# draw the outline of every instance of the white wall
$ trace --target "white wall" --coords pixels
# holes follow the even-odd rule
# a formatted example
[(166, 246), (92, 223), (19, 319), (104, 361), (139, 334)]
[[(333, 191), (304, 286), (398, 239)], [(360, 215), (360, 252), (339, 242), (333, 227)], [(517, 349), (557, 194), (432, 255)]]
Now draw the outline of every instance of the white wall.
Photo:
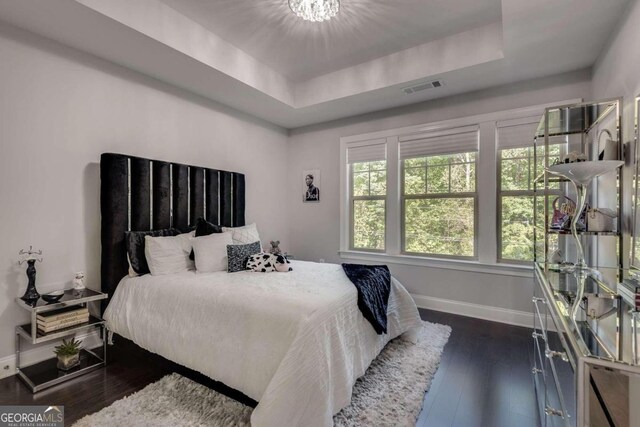
[[(289, 175), (290, 248), (297, 258), (316, 261), (322, 258), (329, 262), (346, 262), (338, 256), (340, 238), (339, 221), (340, 137), (481, 114), (579, 98), (590, 98), (590, 70), (575, 72), (481, 91), (415, 105), (294, 130), (290, 133), (289, 148)], [(443, 299), (529, 312), (531, 308), (532, 280), (528, 278), (424, 267), (390, 264), (391, 272), (414, 294)], [(320, 204), (303, 204), (301, 196), (301, 176), (304, 169), (320, 169), (322, 174), (321, 190), (322, 198)]]
[(617, 31), (611, 36), (608, 44), (598, 59), (593, 69), (592, 90), (595, 97), (599, 98), (624, 97), (623, 122), (624, 141), (631, 141), (634, 136), (634, 125), (635, 97), (640, 95), (640, 50), (638, 46), (640, 39), (640, 0), (632, 0), (628, 6), (627, 11), (623, 14), (623, 18), (617, 27)]
[(258, 223), (263, 241), (278, 238), (288, 247), (287, 199), (280, 186), (263, 186), (265, 179), (283, 183), (287, 177), (287, 134), (285, 130), (109, 63), (8, 26), (0, 26), (0, 360), (14, 352), (14, 326), (28, 320), (27, 313), (14, 303), (14, 298), (23, 294), (26, 283), (25, 266), (17, 267), (17, 250), (33, 245), (44, 250), (44, 262), (38, 265), (37, 285), (41, 292), (68, 286), (74, 271), (83, 270), (88, 273), (88, 286), (99, 290), (100, 244), (99, 178), (99, 157), (102, 152), (121, 152), (140, 156), (242, 172), (247, 175), (247, 221)]
[[(635, 119), (635, 97), (640, 95), (640, 48), (638, 47), (640, 39), (640, 0), (632, 0), (629, 4), (617, 29), (611, 36), (610, 40), (593, 67), (592, 90), (595, 99), (624, 97), (622, 114), (623, 118), (623, 141), (630, 146), (635, 147), (635, 131), (634, 127)], [(628, 158), (624, 169), (625, 179), (625, 200), (630, 201), (632, 196), (632, 181), (634, 169), (633, 158)], [(631, 223), (632, 211), (631, 203), (626, 203), (625, 216), (628, 228)], [(625, 238), (625, 246), (630, 244)], [(630, 153), (634, 153), (633, 148)]]
[[(633, 129), (633, 104), (635, 96), (640, 95), (640, 50), (638, 46), (640, 39), (640, 1), (632, 0), (623, 16), (622, 20), (617, 26), (617, 30), (611, 37), (607, 45), (598, 59), (593, 70), (592, 88), (594, 96), (599, 98), (625, 96), (626, 129)], [(627, 138), (631, 137), (632, 133), (627, 132)]]

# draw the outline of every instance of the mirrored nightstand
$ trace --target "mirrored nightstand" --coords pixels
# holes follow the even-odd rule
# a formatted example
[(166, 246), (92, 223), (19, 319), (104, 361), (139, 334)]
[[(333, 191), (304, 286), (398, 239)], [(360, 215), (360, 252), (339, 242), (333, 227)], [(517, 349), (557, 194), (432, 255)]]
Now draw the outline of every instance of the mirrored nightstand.
[[(60, 300), (54, 303), (48, 303), (41, 298), (33, 301), (25, 301), (16, 297), (16, 303), (24, 309), (30, 312), (31, 323), (16, 326), (16, 359), (17, 375), (30, 389), (34, 393), (69, 380), (102, 367), (106, 365), (107, 345), (105, 322), (100, 316), (100, 301), (107, 298), (107, 294), (88, 289), (79, 292), (71, 289), (65, 291)], [(80, 362), (78, 366), (66, 371), (57, 368), (57, 359), (52, 353), (52, 358), (26, 366), (21, 366), (21, 341), (24, 340), (32, 344), (37, 344), (69, 337), (89, 331), (95, 328), (101, 329), (102, 346), (93, 349), (83, 348), (80, 353)], [(44, 332), (38, 328), (39, 317), (57, 310), (73, 309), (74, 307), (81, 308), (87, 308), (89, 312), (88, 320), (48, 332)]]

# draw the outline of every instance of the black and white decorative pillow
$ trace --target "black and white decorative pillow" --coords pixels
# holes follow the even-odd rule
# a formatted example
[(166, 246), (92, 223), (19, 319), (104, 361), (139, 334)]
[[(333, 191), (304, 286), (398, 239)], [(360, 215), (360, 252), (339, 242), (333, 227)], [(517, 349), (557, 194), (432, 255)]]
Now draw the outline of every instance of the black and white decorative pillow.
[(289, 262), (285, 256), (267, 253), (258, 253), (260, 254), (251, 255), (248, 260), (246, 268), (255, 272), (273, 272), (277, 271), (282, 272), (293, 271), (289, 265)]
[(247, 269), (247, 263), (250, 256), (261, 252), (261, 246), (260, 241), (248, 244), (240, 245), (227, 245), (228, 265), (228, 273), (242, 271)]

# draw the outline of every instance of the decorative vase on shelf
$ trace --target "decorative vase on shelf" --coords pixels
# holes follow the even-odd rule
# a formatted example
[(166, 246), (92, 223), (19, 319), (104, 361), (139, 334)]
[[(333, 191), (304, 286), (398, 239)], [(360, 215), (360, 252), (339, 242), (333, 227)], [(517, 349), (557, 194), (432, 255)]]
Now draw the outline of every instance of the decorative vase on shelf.
[(26, 274), (28, 279), (27, 289), (21, 299), (29, 304), (34, 303), (40, 298), (40, 295), (36, 288), (36, 273), (35, 262), (42, 262), (42, 258), (38, 256), (42, 255), (42, 250), (36, 251), (35, 252), (31, 245), (28, 251), (22, 250), (18, 251), (21, 258), (18, 264), (20, 265), (26, 262), (27, 264)]
[(37, 270), (36, 272), (35, 264), (36, 260), (28, 260), (27, 262), (28, 266), (26, 270), (26, 274), (28, 278), (28, 285), (24, 295), (21, 298), (26, 301), (37, 300), (40, 296), (40, 295), (36, 288), (35, 284), (36, 280), (36, 276)]
[(577, 196), (576, 211), (572, 218), (570, 227), (571, 233), (576, 242), (577, 256), (577, 264), (571, 269), (586, 269), (587, 267), (584, 257), (584, 253), (581, 241), (578, 235), (576, 226), (584, 211), (587, 198), (587, 189), (592, 180), (597, 177), (616, 170), (625, 163), (621, 161), (608, 160), (604, 161), (588, 161), (560, 164), (549, 166), (546, 170), (548, 173), (568, 179), (574, 186)]

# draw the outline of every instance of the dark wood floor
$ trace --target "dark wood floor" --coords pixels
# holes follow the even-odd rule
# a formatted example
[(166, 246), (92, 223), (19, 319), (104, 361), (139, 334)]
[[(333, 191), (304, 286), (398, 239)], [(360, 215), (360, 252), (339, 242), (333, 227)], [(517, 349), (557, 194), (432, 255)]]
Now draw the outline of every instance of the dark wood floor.
[(432, 322), (450, 325), (452, 329), (451, 337), (445, 348), (440, 365), (425, 399), (424, 406), (417, 423), (418, 427), (427, 426), (446, 427), (450, 426), (525, 427), (540, 425), (536, 407), (536, 401), (531, 371), (531, 356), (533, 347), (530, 329), (438, 312), (421, 310), (421, 314), (424, 319)]
[[(508, 426), (526, 427), (539, 425), (531, 374), (530, 352), (532, 347), (529, 329), (512, 326), (434, 311), (420, 310), (424, 320), (450, 325), (453, 331), (444, 351), (441, 363), (429, 391), (426, 395), (423, 409), (417, 422), (417, 426), (445, 427), (450, 426), (489, 426), (493, 427)], [(150, 360), (147, 354), (142, 354), (126, 345), (111, 347), (111, 361), (107, 367), (34, 395), (14, 376), (0, 381), (0, 404), (20, 404), (65, 405), (66, 425), (70, 425), (83, 416), (97, 411), (161, 378), (168, 373), (181, 368), (157, 358)], [(220, 391), (220, 384), (211, 382), (204, 378), (194, 378)], [(252, 402), (235, 395), (239, 399), (248, 404)]]

